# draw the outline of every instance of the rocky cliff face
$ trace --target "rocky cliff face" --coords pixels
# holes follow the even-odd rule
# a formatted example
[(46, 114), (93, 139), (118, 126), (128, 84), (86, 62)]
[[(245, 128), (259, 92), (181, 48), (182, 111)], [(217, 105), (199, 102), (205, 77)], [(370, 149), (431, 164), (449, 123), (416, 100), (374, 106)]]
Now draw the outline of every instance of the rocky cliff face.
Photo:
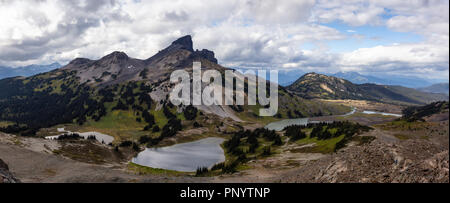
[[(449, 183), (449, 154), (448, 147), (440, 146), (422, 139), (414, 139), (403, 141), (387, 141), (379, 137), (369, 144), (359, 145), (352, 145), (332, 155), (314, 162), (307, 163), (304, 167), (291, 173), (280, 179), (281, 182), (324, 183), (354, 183), (358, 182), (363, 183)], [(381, 132), (377, 131), (373, 131), (368, 134), (373, 135)], [(448, 142), (448, 136), (446, 141)]]
[(0, 159), (0, 183), (19, 183), (20, 181), (13, 176), (9, 171), (9, 168), (7, 164)]
[(218, 63), (218, 61), (215, 57), (215, 55), (213, 51), (210, 51), (206, 49), (203, 49), (203, 50), (194, 52), (194, 56), (196, 57), (203, 58), (210, 61), (214, 63)]

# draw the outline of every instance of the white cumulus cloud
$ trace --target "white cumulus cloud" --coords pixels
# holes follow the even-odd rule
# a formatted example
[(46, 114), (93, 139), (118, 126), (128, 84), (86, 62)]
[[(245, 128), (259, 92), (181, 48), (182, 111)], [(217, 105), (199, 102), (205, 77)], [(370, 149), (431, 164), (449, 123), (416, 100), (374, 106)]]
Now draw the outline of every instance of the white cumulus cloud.
[[(91, 1), (39, 0), (0, 0), (0, 65), (13, 66), (56, 62), (65, 63), (77, 57), (83, 57), (95, 59), (114, 51), (123, 51), (132, 57), (141, 58), (148, 58), (177, 38), (190, 33), (193, 37), (195, 49), (207, 48), (214, 51), (221, 64), (234, 67), (266, 67), (284, 69), (301, 69), (305, 71), (326, 72), (336, 72), (342, 70), (353, 70), (366, 72), (387, 71), (420, 75), (426, 70), (430, 77), (442, 78), (448, 75), (449, 18), (448, 1), (438, 0), (414, 0), (410, 1), (390, 0), (369, 1), (359, 0), (283, 0), (279, 1), (261, 0), (231, 0), (225, 1), (189, 0), (158, 1), (154, 0), (103, 0)], [(391, 45), (382, 44), (378, 46), (361, 48), (345, 53), (331, 52), (328, 42), (355, 38), (359, 40), (366, 40), (365, 36), (357, 34), (356, 29), (348, 29), (341, 31), (326, 25), (334, 22), (342, 23), (350, 27), (369, 26), (383, 26), (394, 31), (415, 33), (423, 37), (423, 41), (415, 43)], [(306, 50), (302, 47), (312, 44), (314, 48)]]

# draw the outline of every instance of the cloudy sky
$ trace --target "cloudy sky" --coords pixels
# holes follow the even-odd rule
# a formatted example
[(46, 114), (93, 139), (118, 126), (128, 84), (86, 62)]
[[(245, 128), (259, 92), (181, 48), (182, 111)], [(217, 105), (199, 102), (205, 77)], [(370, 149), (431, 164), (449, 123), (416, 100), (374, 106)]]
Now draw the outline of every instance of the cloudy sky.
[(132, 57), (144, 59), (151, 56), (179, 37), (189, 34), (193, 35), (194, 49), (206, 48), (215, 51), (220, 64), (230, 67), (258, 67), (289, 70), (299, 69), (305, 72), (312, 71), (330, 73), (341, 71), (357, 71), (363, 73), (387, 73), (441, 79), (449, 78), (449, 0), (375, 0), (371, 1), (353, 0), (227, 0), (222, 1), (200, 0), (178, 0), (164, 1), (142, 0), (34, 0), (0, 0), (0, 66), (20, 66), (32, 64), (48, 64), (56, 61), (64, 64), (77, 57), (96, 59), (113, 51), (123, 51)]

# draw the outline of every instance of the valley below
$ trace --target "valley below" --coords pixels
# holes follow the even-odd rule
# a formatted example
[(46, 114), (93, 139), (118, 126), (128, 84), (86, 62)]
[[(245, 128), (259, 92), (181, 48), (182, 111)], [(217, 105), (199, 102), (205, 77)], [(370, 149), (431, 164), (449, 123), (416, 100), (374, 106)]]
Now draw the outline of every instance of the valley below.
[[(143, 148), (136, 151), (128, 147), (119, 147), (119, 153), (114, 147), (103, 144), (99, 141), (79, 140), (53, 140), (41, 138), (16, 136), (2, 133), (0, 137), (0, 158), (9, 166), (9, 170), (22, 182), (189, 182), (253, 182), (257, 183), (266, 182), (448, 182), (448, 147), (448, 111), (439, 116), (440, 119), (423, 122), (410, 122), (399, 121), (397, 116), (378, 114), (363, 114), (365, 110), (378, 111), (384, 110), (371, 105), (365, 106), (360, 105), (350, 114), (345, 115), (314, 117), (309, 118), (308, 122), (337, 122), (346, 120), (371, 126), (372, 130), (358, 134), (349, 141), (344, 148), (335, 151), (326, 147), (331, 143), (326, 141), (303, 139), (293, 142), (286, 137), (284, 129), (279, 132), (283, 140), (283, 144), (275, 148), (271, 155), (252, 158), (240, 164), (233, 173), (221, 173), (217, 171), (202, 175), (196, 175), (194, 167), (187, 170), (172, 170), (157, 168), (151, 168), (136, 164), (141, 162), (136, 160), (137, 155)], [(204, 141), (204, 136), (192, 137), (179, 142), (189, 144), (194, 140)], [(172, 162), (165, 157), (165, 164), (182, 164), (182, 160)], [(213, 138), (219, 140), (230, 139), (230, 135), (221, 135), (225, 138)], [(190, 156), (194, 156), (194, 152), (183, 157), (188, 162)], [(232, 155), (225, 153), (228, 160)], [(354, 102), (347, 102), (346, 105), (354, 104)]]

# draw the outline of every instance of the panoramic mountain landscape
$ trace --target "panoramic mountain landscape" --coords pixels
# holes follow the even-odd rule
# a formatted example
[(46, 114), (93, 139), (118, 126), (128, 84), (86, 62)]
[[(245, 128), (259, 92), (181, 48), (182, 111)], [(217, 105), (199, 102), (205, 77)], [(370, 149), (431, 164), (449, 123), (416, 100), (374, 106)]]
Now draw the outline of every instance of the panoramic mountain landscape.
[(414, 3), (298, 1), (266, 1), (260, 5), (249, 1), (235, 1), (212, 3), (200, 0), (191, 2), (109, 1), (88, 1), (83, 3), (45, 0), (28, 3), (0, 0), (0, 11), (11, 21), (1, 20), (0, 55), (0, 183), (351, 183), (449, 183), (449, 130), (448, 29), (442, 30), (442, 25), (448, 25), (448, 2), (432, 1), (418, 1)]
[[(175, 106), (169, 100), (169, 94), (174, 85), (170, 83), (170, 73), (175, 70), (192, 71), (192, 62), (199, 61), (203, 70), (217, 70), (223, 73), (227, 69), (219, 65), (214, 52), (204, 49), (194, 50), (191, 36), (180, 37), (155, 55), (144, 60), (131, 58), (122, 52), (114, 52), (96, 60), (77, 58), (73, 60), (67, 66), (31, 77), (14, 77), (0, 80), (1, 131), (7, 134), (2, 135), (2, 154), (16, 153), (13, 156), (2, 157), (12, 164), (19, 172), (19, 181), (111, 181), (115, 175), (125, 182), (133, 173), (143, 174), (142, 181), (154, 181), (159, 172), (152, 170), (162, 170), (163, 177), (173, 173), (178, 175), (173, 177), (177, 181), (220, 181), (214, 178), (193, 179), (188, 172), (146, 168), (146, 163), (139, 153), (146, 147), (178, 146), (173, 144), (188, 143), (196, 140), (208, 139), (214, 136), (227, 141), (222, 146), (226, 155), (223, 163), (202, 172), (196, 171), (196, 176), (211, 176), (213, 174), (228, 174), (224, 180), (234, 180), (236, 175), (250, 170), (250, 175), (238, 175), (246, 181), (270, 181), (289, 174), (296, 168), (297, 164), (288, 164), (298, 155), (303, 162), (321, 159), (345, 147), (348, 143), (359, 142), (357, 146), (367, 146), (380, 136), (378, 128), (384, 129), (385, 125), (395, 125), (403, 120), (395, 121), (396, 115), (404, 114), (401, 110), (407, 106), (427, 105), (432, 102), (448, 100), (447, 94), (424, 93), (407, 87), (364, 84), (354, 84), (341, 78), (308, 73), (286, 88), (279, 86), (279, 112), (273, 117), (259, 116), (258, 106)], [(404, 119), (410, 125), (424, 117), (439, 117), (438, 125), (448, 122), (448, 103), (440, 103), (438, 110), (429, 110), (430, 106), (418, 110), (405, 109)], [(81, 180), (79, 175), (60, 168), (69, 164), (77, 165), (76, 162), (80, 162), (80, 167), (109, 169), (106, 166), (111, 164), (128, 172), (123, 174), (116, 171), (109, 176), (99, 180), (89, 178), (87, 173)], [(62, 163), (44, 170), (55, 171), (55, 176), (45, 177), (40, 171), (30, 172), (24, 168), (33, 163), (22, 163), (16, 166), (17, 150), (27, 152), (22, 155), (35, 156), (37, 160), (47, 159)], [(288, 168), (287, 172), (264, 180), (252, 180), (251, 176), (261, 173), (258, 165), (268, 161), (267, 157), (274, 160), (276, 167)], [(379, 115), (368, 113), (365, 110), (388, 112)], [(304, 127), (301, 119), (309, 118), (312, 121)], [(18, 180), (8, 175), (4, 181), (14, 182)], [(317, 127), (330, 129), (323, 132), (314, 132)], [(76, 163), (60, 160), (59, 157), (67, 157)], [(288, 124), (283, 124), (291, 119), (294, 122), (291, 130)], [(367, 103), (357, 106), (353, 102), (364, 101)], [(392, 107), (381, 109), (384, 102)], [(412, 120), (408, 118), (418, 114), (419, 118)], [(373, 124), (382, 125), (383, 127), (368, 127)], [(370, 181), (385, 181), (384, 179), (371, 179)], [(344, 179), (345, 181), (356, 181), (357, 179)], [(434, 181), (435, 179), (424, 179), (423, 181)], [(81, 163), (93, 164), (89, 167)], [(413, 181), (410, 176), (405, 181)], [(341, 177), (332, 177), (339, 181)]]

